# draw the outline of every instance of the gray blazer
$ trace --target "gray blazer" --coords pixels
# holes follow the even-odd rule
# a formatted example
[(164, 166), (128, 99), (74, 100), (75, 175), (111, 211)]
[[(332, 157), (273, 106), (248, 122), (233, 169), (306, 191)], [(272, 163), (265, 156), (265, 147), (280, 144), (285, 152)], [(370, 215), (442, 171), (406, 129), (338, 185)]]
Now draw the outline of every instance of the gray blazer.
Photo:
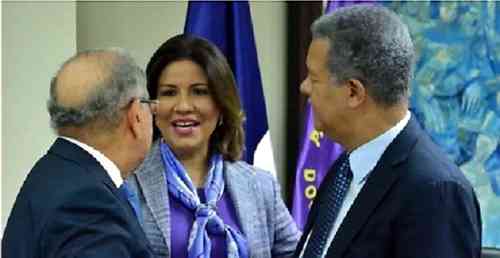
[[(300, 233), (281, 197), (279, 185), (271, 174), (240, 161), (238, 162), (224, 162), (224, 174), (226, 186), (232, 200), (243, 232), (246, 237), (251, 258), (292, 257), (300, 236)], [(155, 254), (160, 258), (170, 258), (170, 246), (171, 242), (169, 201), (163, 164), (161, 160), (158, 141), (157, 141), (142, 164), (136, 171), (135, 175), (129, 177), (128, 181), (131, 187), (139, 196), (143, 218), (142, 226)]]

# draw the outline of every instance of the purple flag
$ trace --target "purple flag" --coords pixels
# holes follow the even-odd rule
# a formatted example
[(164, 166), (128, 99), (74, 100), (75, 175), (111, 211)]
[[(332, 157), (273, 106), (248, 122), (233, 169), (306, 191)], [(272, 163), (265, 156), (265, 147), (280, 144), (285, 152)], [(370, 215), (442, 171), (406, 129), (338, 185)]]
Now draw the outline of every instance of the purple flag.
[(302, 142), (302, 146), (297, 166), (292, 208), (292, 215), (299, 228), (302, 230), (307, 220), (307, 216), (309, 212), (310, 205), (316, 196), (318, 187), (327, 173), (330, 167), (333, 163), (343, 151), (342, 147), (338, 144), (330, 140), (321, 132), (314, 130), (313, 113), (309, 102), (306, 108), (306, 126)]
[[(293, 193), (292, 214), (299, 228), (302, 230), (307, 220), (307, 216), (309, 212), (310, 205), (316, 196), (318, 188), (333, 163), (343, 151), (342, 147), (338, 144), (330, 140), (321, 132), (316, 131), (314, 128), (313, 115), (310, 103), (308, 102), (306, 108), (306, 121), (304, 133), (302, 140), (301, 149), (297, 166), (295, 182)], [(355, 4), (370, 2), (373, 1), (328, 1), (326, 13), (336, 10), (338, 8)]]

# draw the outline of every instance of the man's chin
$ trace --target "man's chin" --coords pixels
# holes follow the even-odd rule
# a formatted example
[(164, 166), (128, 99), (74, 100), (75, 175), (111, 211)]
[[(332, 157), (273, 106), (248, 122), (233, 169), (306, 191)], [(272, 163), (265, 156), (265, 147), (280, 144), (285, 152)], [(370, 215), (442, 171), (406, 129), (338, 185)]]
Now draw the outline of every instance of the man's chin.
[(323, 130), (323, 128), (319, 122), (314, 121), (314, 130), (319, 131), (317, 132), (322, 132)]

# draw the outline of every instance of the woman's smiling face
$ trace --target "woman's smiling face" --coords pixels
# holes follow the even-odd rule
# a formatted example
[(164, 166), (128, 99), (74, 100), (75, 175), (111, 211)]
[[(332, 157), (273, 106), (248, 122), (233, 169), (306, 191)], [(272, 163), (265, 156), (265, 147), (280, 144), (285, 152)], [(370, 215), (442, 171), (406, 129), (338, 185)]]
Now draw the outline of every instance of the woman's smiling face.
[(168, 64), (162, 71), (158, 80), (158, 84), (157, 95), (160, 102), (158, 113), (156, 116), (156, 125), (160, 129), (162, 136), (166, 142), (178, 156), (182, 155), (198, 153), (208, 153), (209, 144), (211, 136), (215, 129), (219, 118), (220, 112), (212, 95), (205, 72), (199, 65), (190, 60), (179, 60)]

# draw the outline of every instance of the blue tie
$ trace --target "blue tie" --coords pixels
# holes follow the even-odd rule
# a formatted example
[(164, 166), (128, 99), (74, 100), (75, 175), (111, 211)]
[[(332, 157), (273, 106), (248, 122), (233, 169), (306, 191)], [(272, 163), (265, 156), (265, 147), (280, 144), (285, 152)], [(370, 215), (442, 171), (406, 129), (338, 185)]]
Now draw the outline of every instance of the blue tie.
[(319, 212), (315, 223), (312, 228), (312, 231), (302, 258), (317, 258), (321, 257), (329, 235), (333, 227), (346, 194), (353, 176), (351, 169), (350, 170), (348, 155), (346, 155), (339, 170), (331, 181), (327, 182), (326, 188), (324, 194), (316, 201), (319, 201)]
[(142, 221), (142, 214), (141, 212), (139, 199), (135, 192), (131, 190), (127, 182), (125, 180), (122, 185), (118, 188), (123, 197), (125, 198), (132, 209), (135, 215), (139, 222), (140, 224)]

